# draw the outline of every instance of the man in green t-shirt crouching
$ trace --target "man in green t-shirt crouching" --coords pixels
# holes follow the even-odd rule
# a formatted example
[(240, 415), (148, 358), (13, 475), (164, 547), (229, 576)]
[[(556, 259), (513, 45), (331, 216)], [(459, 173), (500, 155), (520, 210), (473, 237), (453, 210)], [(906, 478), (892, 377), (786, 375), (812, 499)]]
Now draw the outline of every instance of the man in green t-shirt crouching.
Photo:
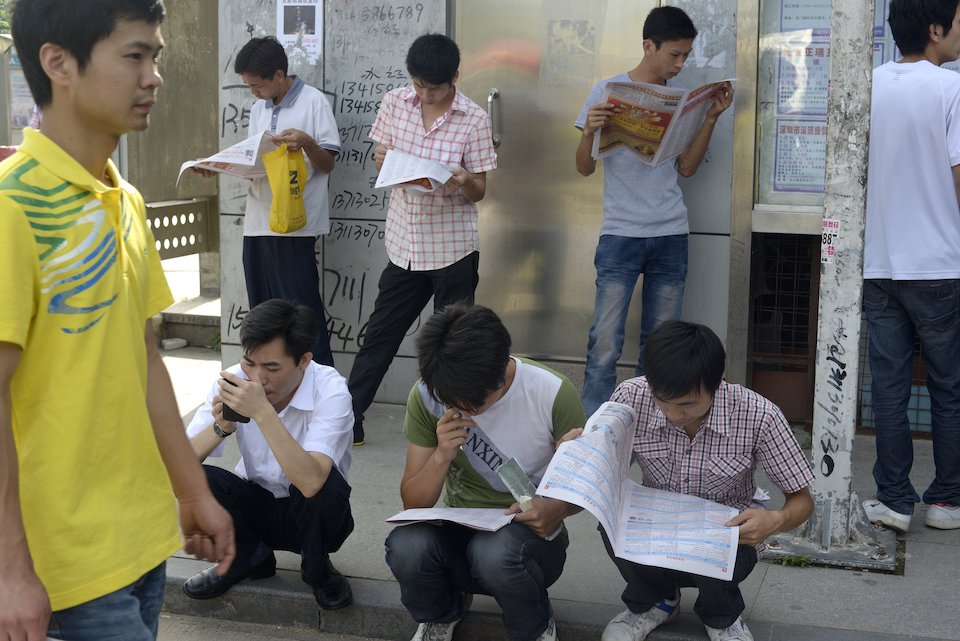
[(469, 606), (470, 593), (492, 594), (502, 608), (505, 627), (516, 641), (551, 641), (557, 638), (547, 588), (559, 578), (565, 561), (568, 538), (561, 521), (575, 509), (567, 503), (536, 497), (531, 508), (523, 513), (495, 472), (501, 463), (514, 457), (536, 485), (545, 471), (560, 438), (585, 423), (585, 415), (576, 390), (567, 378), (531, 360), (510, 356), (511, 336), (495, 313), (484, 307), (454, 304), (431, 316), (416, 341), (421, 378), (410, 392), (403, 429), (408, 442), (401, 492), (404, 508), (433, 508), (446, 485), (445, 503), (452, 508), (502, 508), (518, 513), (512, 523), (495, 532), (481, 532), (448, 521), (440, 525), (422, 523), (395, 528), (386, 540), (386, 560), (400, 585), (402, 603), (420, 624), (413, 640), (448, 639)]

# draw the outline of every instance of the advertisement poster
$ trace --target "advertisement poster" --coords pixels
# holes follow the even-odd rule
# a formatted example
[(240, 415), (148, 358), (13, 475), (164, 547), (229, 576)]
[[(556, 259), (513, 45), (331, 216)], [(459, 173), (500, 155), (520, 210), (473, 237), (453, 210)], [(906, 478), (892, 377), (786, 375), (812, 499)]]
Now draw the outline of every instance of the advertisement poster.
[(314, 65), (318, 63), (323, 51), (323, 7), (322, 0), (277, 0), (277, 37), (286, 51), (291, 63), (295, 61), (304, 64)]

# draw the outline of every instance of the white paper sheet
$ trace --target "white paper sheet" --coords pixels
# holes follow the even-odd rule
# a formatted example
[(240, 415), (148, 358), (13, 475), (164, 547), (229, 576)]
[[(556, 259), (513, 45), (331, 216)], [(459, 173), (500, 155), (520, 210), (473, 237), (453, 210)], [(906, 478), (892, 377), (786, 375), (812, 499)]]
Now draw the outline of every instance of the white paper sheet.
[(254, 178), (267, 175), (262, 160), (262, 155), (279, 147), (272, 142), (272, 134), (267, 131), (262, 131), (207, 158), (187, 161), (182, 164), (178, 176), (178, 183), (185, 170), (195, 167), (245, 178)]
[(511, 522), (515, 514), (503, 514), (504, 510), (497, 508), (460, 508), (436, 507), (434, 508), (418, 508), (405, 510), (387, 519), (386, 522), (397, 525), (406, 525), (419, 522), (428, 522), (451, 521), (481, 531), (497, 531)]
[(562, 500), (585, 508), (597, 518), (613, 545), (616, 556), (641, 564), (674, 569), (731, 581), (735, 562), (740, 528), (724, 526), (727, 521), (738, 513), (736, 509), (697, 497), (643, 487), (627, 477), (632, 451), (635, 414), (629, 406), (607, 402), (588, 421), (580, 438), (562, 444), (551, 461), (538, 489), (538, 495)]
[(444, 165), (432, 160), (418, 157), (391, 149), (387, 153), (375, 184), (375, 188), (393, 187), (410, 189), (427, 192), (432, 192), (439, 188), (451, 178), (452, 174)]

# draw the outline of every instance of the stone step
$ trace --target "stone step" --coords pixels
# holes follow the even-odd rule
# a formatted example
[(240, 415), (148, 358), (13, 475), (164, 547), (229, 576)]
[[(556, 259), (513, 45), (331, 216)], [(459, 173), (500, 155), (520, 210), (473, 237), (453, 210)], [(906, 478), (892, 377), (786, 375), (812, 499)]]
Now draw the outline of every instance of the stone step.
[(208, 297), (200, 296), (195, 298), (184, 300), (173, 304), (161, 313), (161, 326), (158, 333), (161, 338), (184, 338), (190, 346), (203, 347), (218, 347), (220, 342), (220, 327), (221, 299), (217, 297)]

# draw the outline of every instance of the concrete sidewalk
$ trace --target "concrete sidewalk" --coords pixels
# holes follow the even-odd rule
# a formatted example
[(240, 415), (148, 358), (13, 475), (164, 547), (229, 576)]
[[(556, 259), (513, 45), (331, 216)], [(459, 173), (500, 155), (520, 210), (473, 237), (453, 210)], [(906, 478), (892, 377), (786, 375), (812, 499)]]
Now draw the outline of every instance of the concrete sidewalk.
[[(960, 531), (938, 531), (923, 526), (925, 506), (918, 506), (911, 531), (905, 536), (905, 560), (903, 576), (839, 569), (786, 567), (761, 562), (742, 586), (747, 607), (744, 615), (757, 640), (800, 641), (891, 641), (895, 639), (960, 640), (956, 576), (960, 575)], [(356, 604), (341, 611), (319, 614), (309, 589), (299, 581), (299, 556), (278, 552), (279, 573), (271, 579), (242, 582), (221, 598), (198, 602), (182, 595), (181, 582), (207, 565), (180, 555), (168, 564), (167, 608), (173, 613), (299, 627), (406, 641), (417, 628), (400, 603), (399, 590), (383, 558), (383, 542), (390, 528), (382, 521), (401, 509), (398, 490), (406, 447), (401, 433), (403, 406), (375, 404), (366, 417), (367, 444), (354, 450), (350, 478), (356, 530), (332, 560), (352, 583)], [(598, 640), (604, 625), (623, 607), (620, 597), (624, 582), (604, 552), (593, 517), (585, 512), (567, 520), (571, 543), (563, 576), (550, 590), (561, 640)], [(220, 369), (219, 353), (191, 348), (165, 353), (185, 420), (203, 400)], [(469, 614), (455, 632), (456, 641), (506, 641), (496, 603), (488, 597), (477, 597)], [(680, 618), (650, 634), (651, 641), (703, 640), (707, 637), (693, 612), (695, 590), (684, 590)], [(855, 489), (861, 499), (873, 496), (872, 468), (874, 447), (872, 437), (857, 436), (854, 459)], [(933, 476), (931, 442), (916, 440), (913, 481), (921, 493)], [(238, 457), (234, 440), (229, 439), (227, 455), (219, 463), (232, 469)]]

